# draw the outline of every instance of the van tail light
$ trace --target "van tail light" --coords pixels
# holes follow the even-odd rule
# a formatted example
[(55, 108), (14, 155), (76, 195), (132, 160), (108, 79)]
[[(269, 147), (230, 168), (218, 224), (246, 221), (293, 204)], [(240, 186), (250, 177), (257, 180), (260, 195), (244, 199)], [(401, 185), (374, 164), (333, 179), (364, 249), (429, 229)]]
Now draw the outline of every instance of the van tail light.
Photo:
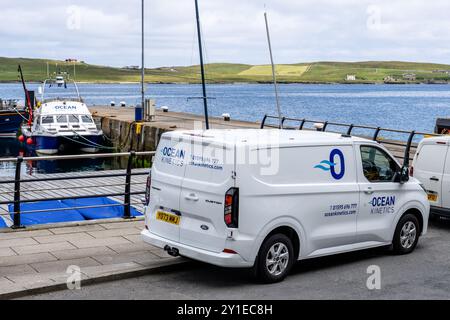
[(230, 254), (239, 254), (235, 251), (230, 249), (225, 249), (224, 248), (223, 253)]
[(414, 168), (412, 165), (410, 168), (410, 176), (413, 177), (414, 177)]
[(150, 174), (147, 179), (146, 185), (145, 200), (146, 204), (148, 205), (150, 201), (151, 185), (151, 174)]
[(226, 194), (225, 197), (224, 218), (225, 224), (226, 224), (228, 228), (238, 228), (239, 216), (239, 189), (235, 188), (231, 188)]

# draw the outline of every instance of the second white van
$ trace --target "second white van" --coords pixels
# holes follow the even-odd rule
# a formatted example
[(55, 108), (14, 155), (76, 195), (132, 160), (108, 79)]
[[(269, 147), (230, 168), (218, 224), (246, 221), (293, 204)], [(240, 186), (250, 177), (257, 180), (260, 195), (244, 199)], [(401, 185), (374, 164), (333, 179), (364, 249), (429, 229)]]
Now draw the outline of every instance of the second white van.
[(415, 178), (410, 179), (407, 168), (402, 168), (384, 147), (373, 141), (337, 134), (307, 131), (275, 130), (211, 130), (207, 131), (178, 131), (164, 134), (158, 147), (148, 184), (145, 230), (141, 233), (145, 242), (166, 250), (171, 256), (182, 256), (224, 267), (253, 268), (255, 274), (265, 283), (283, 281), (296, 261), (369, 248), (391, 245), (397, 254), (408, 254), (414, 250), (421, 236), (427, 232), (430, 205), (424, 190)]
[(450, 142), (450, 136), (438, 136), (440, 137), (426, 138), (421, 141), (416, 152), (411, 169), (411, 174), (419, 180), (424, 186), (427, 191), (429, 200), (431, 205), (431, 212), (433, 215), (450, 218), (450, 154), (449, 150)]

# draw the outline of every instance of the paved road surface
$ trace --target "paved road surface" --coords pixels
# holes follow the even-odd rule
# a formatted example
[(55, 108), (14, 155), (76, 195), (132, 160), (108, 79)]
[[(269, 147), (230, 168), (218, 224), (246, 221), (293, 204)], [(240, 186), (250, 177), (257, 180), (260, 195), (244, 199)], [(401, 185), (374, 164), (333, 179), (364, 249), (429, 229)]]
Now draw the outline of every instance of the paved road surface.
[[(413, 254), (406, 256), (394, 256), (382, 249), (373, 250), (305, 261), (296, 265), (291, 275), (285, 282), (271, 285), (262, 285), (252, 282), (245, 271), (224, 269), (197, 263), (184, 267), (180, 270), (85, 287), (78, 291), (63, 291), (28, 297), (32, 299), (221, 299), (363, 299), (450, 299), (450, 222), (433, 222), (429, 234), (421, 240), (420, 245)], [(372, 265), (379, 265), (382, 273), (382, 289), (373, 291), (367, 289), (366, 284), (368, 276), (367, 268)]]

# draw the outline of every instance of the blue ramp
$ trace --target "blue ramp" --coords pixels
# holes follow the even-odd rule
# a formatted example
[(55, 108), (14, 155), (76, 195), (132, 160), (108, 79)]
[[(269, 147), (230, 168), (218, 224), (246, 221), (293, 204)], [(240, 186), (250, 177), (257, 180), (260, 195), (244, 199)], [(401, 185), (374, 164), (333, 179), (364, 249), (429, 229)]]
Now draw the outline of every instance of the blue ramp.
[[(77, 211), (87, 220), (109, 219), (114, 218), (120, 218), (124, 216), (124, 206), (120, 205), (120, 203), (109, 198), (104, 197), (100, 198), (94, 198), (82, 199), (66, 200), (62, 202), (69, 207), (82, 207), (97, 206), (101, 206), (105, 205), (105, 207), (96, 208), (92, 209), (78, 209)], [(143, 215), (131, 206), (131, 216), (134, 217), (139, 216)]]
[[(116, 218), (120, 218), (124, 216), (124, 207), (118, 202), (105, 197), (97, 197), (99, 198), (76, 199), (57, 201), (46, 201), (21, 204), (21, 224), (25, 226), (57, 223), (107, 219)], [(142, 216), (142, 213), (131, 207), (131, 217)], [(14, 210), (13, 205), (9, 205), (9, 210), (12, 220)], [(82, 208), (85, 207), (94, 207), (96, 206), (106, 206), (98, 208)], [(34, 213), (25, 213), (28, 211), (43, 211)], [(71, 209), (58, 211), (57, 209)], [(46, 210), (56, 210), (47, 212)], [(1, 228), (1, 220), (0, 223)]]
[(2, 217), (0, 217), (0, 229), (3, 228), (7, 228), (7, 224), (6, 223)]
[[(52, 211), (46, 212), (44, 211), (46, 210), (63, 209), (70, 208), (61, 201), (43, 201), (41, 202), (31, 203), (27, 203), (21, 204), (21, 212), (43, 210), (44, 212), (28, 213), (21, 213), (21, 224), (25, 226), (33, 225), (46, 224), (67, 222), (80, 221), (86, 220), (81, 214), (75, 210), (56, 211)], [(13, 219), (14, 213), (13, 215), (14, 210), (13, 205), (9, 205), (9, 210), (11, 218)]]

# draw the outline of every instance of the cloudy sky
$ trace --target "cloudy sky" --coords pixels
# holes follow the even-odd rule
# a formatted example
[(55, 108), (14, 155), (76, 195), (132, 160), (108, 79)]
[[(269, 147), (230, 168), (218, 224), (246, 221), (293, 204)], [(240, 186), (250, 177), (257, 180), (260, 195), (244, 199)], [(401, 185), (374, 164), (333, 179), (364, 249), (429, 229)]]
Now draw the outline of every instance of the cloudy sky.
[[(268, 63), (268, 57), (263, 14), (265, 3), (269, 16), (276, 63), (291, 63), (329, 60), (338, 61), (389, 60), (420, 61), (450, 63), (450, 1), (446, 0), (278, 0), (199, 0), (201, 12), (207, 62), (234, 62), (256, 64)], [(22, 0), (18, 1), (0, 0), (1, 12), (0, 41), (0, 56), (48, 58), (63, 59), (71, 57), (95, 64), (120, 66), (140, 64), (140, 0)], [(198, 60), (196, 38), (194, 0), (146, 0), (146, 58), (148, 67), (196, 64)]]

